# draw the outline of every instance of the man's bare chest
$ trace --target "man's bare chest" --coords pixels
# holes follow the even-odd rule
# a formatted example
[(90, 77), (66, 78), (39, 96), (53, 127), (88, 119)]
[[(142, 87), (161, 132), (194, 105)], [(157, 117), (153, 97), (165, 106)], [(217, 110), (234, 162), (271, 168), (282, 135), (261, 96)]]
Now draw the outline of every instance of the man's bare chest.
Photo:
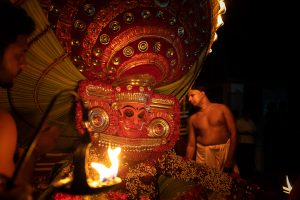
[(198, 130), (204, 129), (221, 126), (224, 125), (225, 121), (225, 118), (218, 112), (215, 113), (211, 112), (200, 112), (195, 116), (193, 125), (195, 129), (200, 129)]

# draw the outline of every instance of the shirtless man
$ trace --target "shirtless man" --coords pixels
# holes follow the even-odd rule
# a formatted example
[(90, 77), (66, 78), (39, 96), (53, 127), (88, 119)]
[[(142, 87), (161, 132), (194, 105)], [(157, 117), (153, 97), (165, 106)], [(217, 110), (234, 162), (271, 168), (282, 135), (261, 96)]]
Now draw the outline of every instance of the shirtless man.
[(234, 165), (234, 154), (237, 142), (237, 137), (235, 121), (231, 112), (227, 106), (223, 104), (215, 103), (210, 102), (206, 94), (204, 87), (194, 87), (188, 92), (189, 102), (195, 107), (201, 108), (200, 110), (192, 115), (190, 117), (188, 121), (188, 142), (186, 152), (186, 158), (193, 159), (196, 151), (196, 162), (208, 164), (206, 165), (228, 172), (232, 172)]
[[(0, 199), (3, 200), (9, 199), (10, 200), (27, 200), (32, 198), (32, 189), (30, 185), (31, 177), (35, 161), (39, 154), (49, 152), (54, 145), (55, 140), (59, 134), (57, 127), (45, 125), (42, 130), (42, 133), (40, 138), (30, 160), (25, 167), (24, 170), (19, 173), (20, 177), (17, 177), (16, 185), (9, 189), (7, 189), (7, 182), (13, 175), (15, 168), (14, 156), (17, 151), (17, 128), (13, 117), (10, 112), (7, 111), (0, 108)], [(34, 22), (23, 9), (14, 6), (8, 1), (0, 1), (0, 21), (3, 28), (0, 34), (0, 87), (7, 89), (13, 86), (13, 80), (22, 70), (26, 65), (25, 54), (28, 48), (28, 37), (33, 32), (35, 27)]]

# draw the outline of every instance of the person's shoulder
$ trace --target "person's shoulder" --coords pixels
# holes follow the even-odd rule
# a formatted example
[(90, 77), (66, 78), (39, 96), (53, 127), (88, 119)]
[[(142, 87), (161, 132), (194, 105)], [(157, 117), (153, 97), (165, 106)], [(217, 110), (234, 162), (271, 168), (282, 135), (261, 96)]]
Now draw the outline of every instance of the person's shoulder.
[(0, 120), (2, 124), (4, 119), (5, 121), (9, 120), (7, 121), (13, 120), (13, 118), (11, 114), (11, 113), (6, 110), (2, 109), (0, 109)]
[(188, 117), (187, 121), (188, 119), (188, 122), (193, 122), (197, 116), (197, 113), (199, 112), (196, 112), (192, 114)]
[(229, 107), (225, 104), (223, 103), (214, 103), (215, 110), (216, 109), (217, 109), (223, 112), (227, 113), (231, 113), (231, 111)]
[(197, 113), (192, 113), (194, 114), (191, 114), (188, 118), (189, 121), (193, 120), (195, 118), (196, 114)]
[(212, 104), (215, 108), (224, 109), (228, 109), (227, 105), (222, 103), (212, 103)]
[(2, 110), (0, 108), (0, 146), (5, 146), (5, 144), (9, 144), (13, 146), (15, 146), (14, 144), (16, 143), (17, 139), (17, 130), (15, 121), (13, 117), (8, 111)]
[(8, 132), (7, 130), (11, 130), (9, 132), (11, 131), (15, 131), (16, 127), (16, 125), (13, 117), (8, 111), (0, 109), (0, 133), (3, 132)]

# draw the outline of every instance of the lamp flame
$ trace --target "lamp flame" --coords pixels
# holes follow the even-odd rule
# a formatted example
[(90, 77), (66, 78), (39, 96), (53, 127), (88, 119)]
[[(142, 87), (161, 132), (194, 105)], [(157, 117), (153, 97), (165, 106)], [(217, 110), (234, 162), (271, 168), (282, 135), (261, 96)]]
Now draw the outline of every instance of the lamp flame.
[(286, 180), (287, 188), (286, 186), (282, 186), (283, 190), (284, 193), (289, 194), (290, 194), (290, 193), (292, 189), (292, 187), (289, 181), (289, 179), (287, 175), (286, 176)]
[(118, 147), (114, 149), (113, 150), (110, 146), (108, 149), (108, 153), (111, 164), (111, 168), (110, 166), (109, 168), (104, 165), (100, 163), (93, 162), (91, 163), (91, 167), (92, 167), (98, 172), (99, 176), (99, 180), (93, 181), (88, 184), (92, 187), (98, 187), (103, 185), (112, 184), (112, 182), (120, 182), (120, 178), (117, 177), (118, 170), (119, 166), (119, 162), (118, 157), (121, 151), (121, 149), (122, 148)]

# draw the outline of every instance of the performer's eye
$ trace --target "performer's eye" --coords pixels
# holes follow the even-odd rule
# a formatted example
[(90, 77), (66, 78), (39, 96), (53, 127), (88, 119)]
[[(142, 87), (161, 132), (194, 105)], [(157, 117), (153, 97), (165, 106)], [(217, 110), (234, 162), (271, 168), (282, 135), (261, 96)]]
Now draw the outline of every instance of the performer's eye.
[(138, 118), (142, 119), (143, 117), (144, 119), (145, 112), (144, 111), (138, 114)]
[(130, 117), (131, 117), (135, 114), (134, 113), (132, 110), (128, 109), (127, 109), (124, 111), (125, 115), (125, 116)]

